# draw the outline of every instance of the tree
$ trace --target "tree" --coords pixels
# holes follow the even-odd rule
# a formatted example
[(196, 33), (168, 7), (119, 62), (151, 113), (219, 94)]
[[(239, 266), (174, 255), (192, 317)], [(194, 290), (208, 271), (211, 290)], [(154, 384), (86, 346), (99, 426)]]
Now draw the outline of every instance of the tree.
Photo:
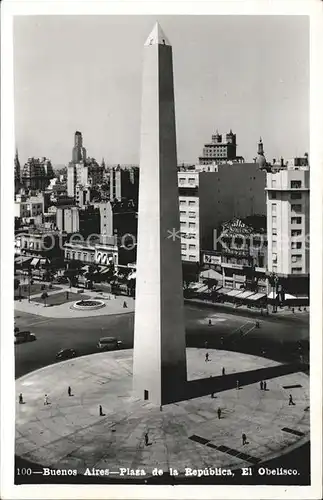
[(46, 302), (48, 297), (48, 293), (45, 291), (44, 291), (41, 296), (41, 298), (44, 302), (44, 306), (46, 307)]

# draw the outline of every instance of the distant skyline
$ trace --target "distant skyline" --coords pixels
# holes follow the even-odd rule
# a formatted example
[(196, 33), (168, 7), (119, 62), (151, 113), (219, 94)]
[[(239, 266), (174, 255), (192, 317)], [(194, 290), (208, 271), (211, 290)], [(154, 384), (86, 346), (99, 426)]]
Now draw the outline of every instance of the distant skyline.
[(16, 144), (22, 164), (31, 156), (48, 156), (54, 165), (64, 165), (71, 161), (75, 130), (81, 131), (88, 156), (94, 157), (100, 162), (103, 156), (107, 163), (139, 163), (142, 61), (143, 45), (154, 24), (158, 20), (173, 49), (178, 162), (197, 162), (204, 145), (215, 131), (225, 134), (231, 129), (237, 136), (237, 154), (252, 162), (256, 155), (259, 136), (263, 139), (266, 158), (271, 162), (273, 158), (301, 156), (309, 149), (309, 19), (305, 16), (23, 16), (14, 19), (14, 59)]

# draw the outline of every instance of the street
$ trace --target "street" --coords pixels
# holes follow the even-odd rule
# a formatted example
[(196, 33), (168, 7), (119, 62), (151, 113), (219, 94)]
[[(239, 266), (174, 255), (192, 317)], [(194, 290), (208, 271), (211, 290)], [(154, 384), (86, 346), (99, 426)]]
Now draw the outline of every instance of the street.
[[(308, 361), (308, 341), (309, 335), (308, 314), (304, 313), (282, 317), (268, 316), (260, 319), (260, 328), (256, 328), (254, 315), (236, 310), (226, 311), (185, 304), (186, 342), (188, 347), (199, 347), (204, 348), (207, 341), (207, 347), (230, 350), (265, 356), (281, 361), (289, 362), (300, 359), (300, 354), (304, 355), (304, 362)], [(123, 342), (123, 348), (132, 348), (133, 342), (134, 314), (130, 313), (119, 315), (102, 316), (64, 319), (43, 317), (16, 311), (15, 316), (15, 323), (21, 330), (26, 329), (34, 333), (38, 339), (34, 342), (15, 345), (15, 374), (17, 379), (29, 372), (56, 362), (55, 355), (61, 348), (74, 348), (79, 356), (99, 352), (96, 346), (100, 337), (107, 336), (116, 337)], [(301, 353), (298, 342), (302, 342), (304, 347)]]

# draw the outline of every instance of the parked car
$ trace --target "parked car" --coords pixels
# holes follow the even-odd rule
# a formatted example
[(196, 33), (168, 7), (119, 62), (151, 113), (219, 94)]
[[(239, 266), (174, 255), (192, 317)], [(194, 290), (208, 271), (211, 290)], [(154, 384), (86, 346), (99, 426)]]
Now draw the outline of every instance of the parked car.
[(67, 277), (63, 276), (59, 276), (57, 277), (53, 280), (59, 284), (68, 283), (69, 281)]
[(113, 337), (103, 337), (102, 339), (101, 337), (97, 345), (97, 348), (101, 350), (109, 350), (107, 351), (115, 350), (121, 347), (122, 345), (122, 341), (119, 341), (117, 338)]
[(76, 356), (76, 352), (74, 349), (70, 348), (64, 348), (66, 349), (61, 349), (56, 355), (56, 360), (61, 360), (68, 359), (72, 358)]
[(17, 331), (19, 332), (15, 332), (15, 338), (14, 343), (17, 344), (34, 341), (36, 340), (36, 338), (35, 334), (34, 334), (29, 331)]

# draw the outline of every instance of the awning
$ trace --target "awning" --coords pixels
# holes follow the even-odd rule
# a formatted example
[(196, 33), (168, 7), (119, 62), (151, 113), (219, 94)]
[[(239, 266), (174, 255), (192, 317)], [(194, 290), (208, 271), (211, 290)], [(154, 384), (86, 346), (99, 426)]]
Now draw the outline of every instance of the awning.
[(239, 295), (243, 293), (241, 290), (232, 290), (226, 294), (227, 296), (234, 297)]
[(254, 293), (254, 292), (249, 291), (245, 291), (241, 293), (238, 298), (241, 299), (245, 299), (250, 297), (255, 294)]
[(15, 259), (15, 264), (20, 264), (25, 263), (32, 260), (34, 258), (30, 257), (24, 256), (20, 256)]
[(217, 291), (219, 294), (226, 295), (230, 292), (232, 291), (232, 289), (223, 287), (217, 290)]
[(32, 266), (37, 266), (39, 263), (40, 259), (38, 258), (33, 258), (30, 264)]
[(202, 293), (207, 291), (208, 290), (208, 286), (206, 285), (204, 285), (197, 290), (195, 291), (198, 293)]
[(249, 297), (248, 296), (248, 300), (257, 301), (262, 299), (266, 297), (266, 294), (262, 293), (257, 293), (253, 295)]
[(209, 270), (205, 270), (200, 273), (200, 278), (205, 279), (221, 280), (222, 278), (222, 274), (221, 274), (216, 271), (212, 269), (207, 269)]

